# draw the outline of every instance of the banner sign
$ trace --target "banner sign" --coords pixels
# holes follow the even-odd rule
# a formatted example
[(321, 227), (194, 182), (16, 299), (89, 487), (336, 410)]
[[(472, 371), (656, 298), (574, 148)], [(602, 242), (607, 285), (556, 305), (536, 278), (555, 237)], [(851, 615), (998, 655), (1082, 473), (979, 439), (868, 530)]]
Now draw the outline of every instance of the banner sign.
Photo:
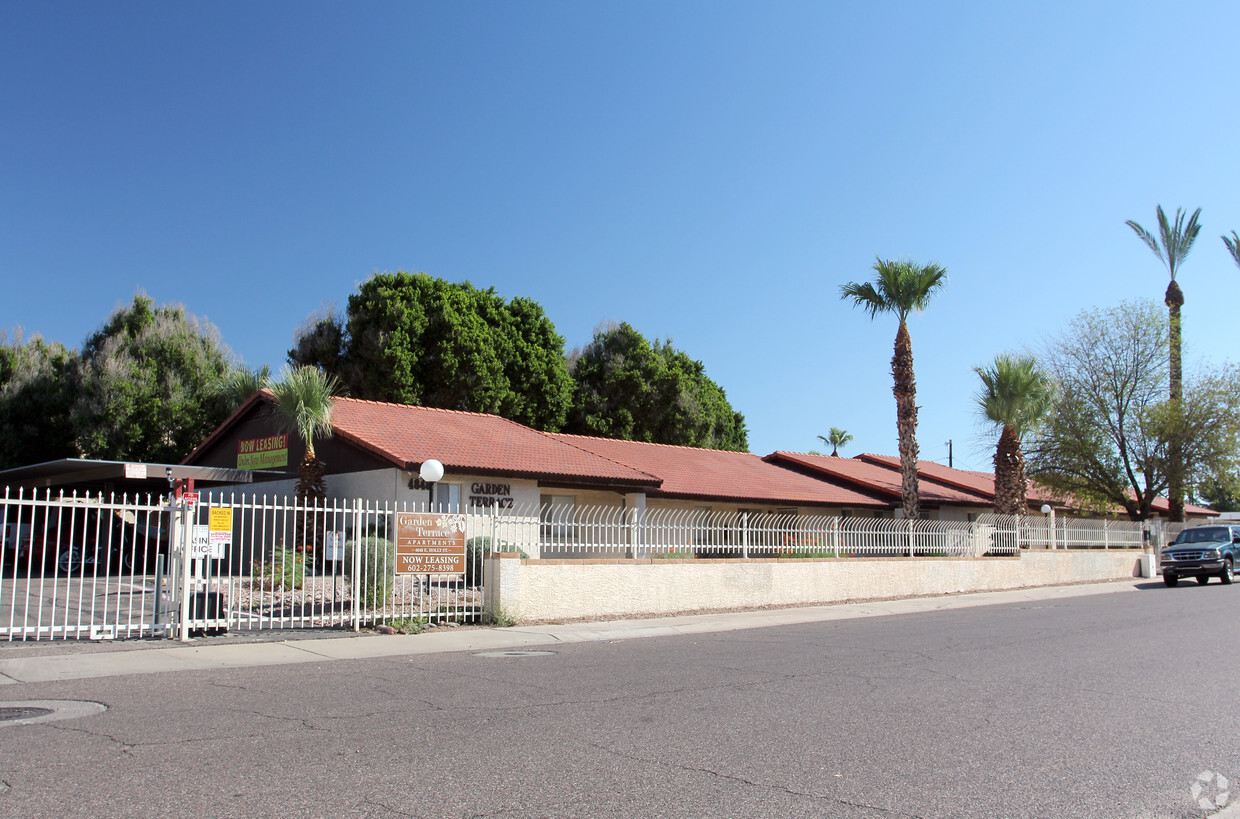
[(253, 439), (243, 439), (238, 442), (237, 461), (237, 468), (247, 470), (282, 467), (288, 466), (288, 433)]
[(396, 574), (457, 574), (465, 572), (466, 539), (465, 534), (465, 514), (409, 513), (396, 513)]

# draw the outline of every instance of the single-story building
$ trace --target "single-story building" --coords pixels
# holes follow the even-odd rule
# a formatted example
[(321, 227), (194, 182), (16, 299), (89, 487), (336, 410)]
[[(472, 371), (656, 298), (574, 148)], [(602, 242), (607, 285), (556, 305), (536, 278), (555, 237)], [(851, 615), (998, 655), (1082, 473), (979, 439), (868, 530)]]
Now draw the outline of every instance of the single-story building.
[[(539, 431), (496, 415), (342, 398), (336, 400), (332, 419), (333, 435), (315, 443), (316, 455), (326, 463), (328, 491), (334, 497), (360, 497), (397, 504), (429, 504), (432, 489), (417, 476), (422, 462), (434, 458), (445, 465), (445, 477), (433, 488), (435, 507), (456, 510), (486, 508), (593, 507), (681, 509), (710, 519), (747, 513), (860, 517), (898, 517), (901, 503), (899, 459), (871, 454), (848, 458), (779, 451), (768, 456)], [(182, 462), (188, 465), (262, 471), (268, 482), (259, 487), (237, 487), (238, 491), (292, 494), (304, 448), (296, 436), (283, 433), (272, 411), (270, 395), (262, 391), (251, 397)], [(953, 469), (926, 461), (919, 462), (921, 504), (926, 518), (964, 521), (993, 510), (994, 475)], [(1034, 489), (1029, 500), (1034, 511), (1044, 503), (1063, 504)], [(1191, 514), (1213, 514), (1194, 507)]]

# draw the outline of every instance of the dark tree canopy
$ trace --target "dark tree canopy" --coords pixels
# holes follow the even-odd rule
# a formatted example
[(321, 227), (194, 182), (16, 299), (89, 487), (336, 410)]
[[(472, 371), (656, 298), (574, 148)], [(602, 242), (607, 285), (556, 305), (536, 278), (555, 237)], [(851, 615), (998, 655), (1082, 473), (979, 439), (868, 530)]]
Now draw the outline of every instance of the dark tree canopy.
[(24, 343), (20, 334), (12, 341), (0, 333), (0, 469), (77, 456), (70, 421), (70, 410), (75, 394), (74, 386), (76, 353), (55, 342), (47, 343), (37, 334)]
[(357, 398), (492, 413), (541, 429), (556, 431), (563, 425), (572, 390), (564, 359), (564, 341), (536, 302), (519, 297), (506, 302), (494, 289), (480, 290), (467, 282), (458, 284), (425, 275), (400, 272), (374, 275), (349, 298), (347, 316), (317, 315), (303, 326), (288, 357), (293, 364), (317, 366), (338, 377), (350, 394)]
[(651, 343), (627, 323), (599, 328), (590, 344), (576, 354), (570, 368), (576, 387), (565, 431), (581, 434), (640, 441), (742, 451), (747, 451), (747, 432), (743, 415), (733, 410), (722, 388), (706, 376), (702, 363), (673, 348), (669, 340)]
[(230, 404), (218, 385), (231, 369), (229, 355), (213, 325), (187, 314), (179, 304), (155, 307), (149, 298), (138, 294), (130, 306), (117, 310), (83, 345), (77, 394), (71, 415), (78, 450), (86, 457), (177, 463), (224, 420)]

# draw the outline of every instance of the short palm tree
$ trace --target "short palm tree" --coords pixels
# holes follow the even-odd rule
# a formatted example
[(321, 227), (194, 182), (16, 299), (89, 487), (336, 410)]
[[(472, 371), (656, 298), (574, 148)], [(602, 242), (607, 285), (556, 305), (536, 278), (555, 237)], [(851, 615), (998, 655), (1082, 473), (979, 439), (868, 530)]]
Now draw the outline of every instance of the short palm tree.
[(1221, 237), (1237, 266), (1240, 267), (1240, 234), (1233, 230), (1231, 237), (1223, 236)]
[(326, 499), (325, 470), (327, 465), (315, 455), (314, 442), (315, 437), (329, 437), (332, 433), (331, 417), (334, 399), (342, 391), (339, 380), (314, 366), (303, 365), (284, 368), (278, 381), (271, 384), (270, 390), (274, 399), (274, 413), (284, 431), (297, 434), (304, 445), (305, 453), (299, 468), (299, 477), (295, 492), (298, 498)]
[(1022, 442), (1025, 433), (1042, 420), (1050, 410), (1053, 398), (1052, 382), (1033, 357), (1000, 354), (990, 366), (974, 368), (983, 385), (976, 395), (976, 401), (983, 417), (1001, 431), (994, 456), (995, 474), (995, 512), (1002, 514), (1024, 514), (1027, 510), (1027, 487)]
[(875, 318), (880, 314), (894, 313), (899, 321), (892, 360), (893, 388), (897, 406), (897, 426), (901, 464), (903, 512), (906, 518), (919, 518), (919, 497), (917, 471), (918, 449), (916, 438), (917, 411), (915, 395), (916, 390), (911, 343), (907, 322), (910, 312), (923, 311), (930, 299), (946, 283), (946, 270), (935, 264), (920, 264), (907, 260), (884, 260), (880, 258), (874, 263), (875, 278), (872, 282), (844, 284), (840, 289), (841, 299), (852, 301)]
[(218, 387), (228, 404), (230, 411), (237, 408), (257, 392), (269, 387), (271, 383), (269, 366), (264, 364), (254, 370), (243, 366), (232, 368), (221, 380)]
[[(1164, 300), (1169, 309), (1170, 369), (1170, 381), (1169, 396), (1174, 406), (1182, 397), (1181, 338), (1182, 334), (1181, 309), (1186, 300), (1176, 280), (1177, 271), (1191, 249), (1200, 231), (1198, 220), (1201, 211), (1199, 207), (1186, 221), (1183, 212), (1177, 207), (1174, 222), (1170, 222), (1160, 205), (1155, 208), (1159, 229), (1159, 238), (1131, 219), (1125, 222), (1164, 264), (1171, 276)], [(1173, 522), (1184, 522), (1184, 484), (1182, 447), (1174, 440), (1169, 447), (1169, 516)]]
[(853, 436), (841, 428), (831, 427), (828, 436), (819, 435), (817, 436), (823, 443), (832, 447), (831, 456), (837, 456), (839, 447), (843, 447), (854, 440)]

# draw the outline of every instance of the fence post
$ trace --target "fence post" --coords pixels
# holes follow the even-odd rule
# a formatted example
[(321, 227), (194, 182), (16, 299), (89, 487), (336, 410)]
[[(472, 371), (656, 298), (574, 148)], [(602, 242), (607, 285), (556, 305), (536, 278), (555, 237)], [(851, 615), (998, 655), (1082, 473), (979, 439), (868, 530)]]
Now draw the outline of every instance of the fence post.
[(743, 558), (749, 559), (749, 539), (748, 512), (741, 512), (742, 540)]
[(913, 519), (909, 518), (907, 521), (908, 543), (908, 557), (914, 557), (914, 534)]
[(1109, 523), (1104, 517), (1103, 522), (1103, 541), (1104, 549), (1109, 549), (1109, 533), (1108, 529)]
[(364, 535), (362, 527), (361, 498), (355, 498), (353, 502), (353, 542), (349, 589), (351, 603), (352, 627), (355, 632), (360, 632), (361, 621), (360, 600), (360, 583), (362, 542)]

